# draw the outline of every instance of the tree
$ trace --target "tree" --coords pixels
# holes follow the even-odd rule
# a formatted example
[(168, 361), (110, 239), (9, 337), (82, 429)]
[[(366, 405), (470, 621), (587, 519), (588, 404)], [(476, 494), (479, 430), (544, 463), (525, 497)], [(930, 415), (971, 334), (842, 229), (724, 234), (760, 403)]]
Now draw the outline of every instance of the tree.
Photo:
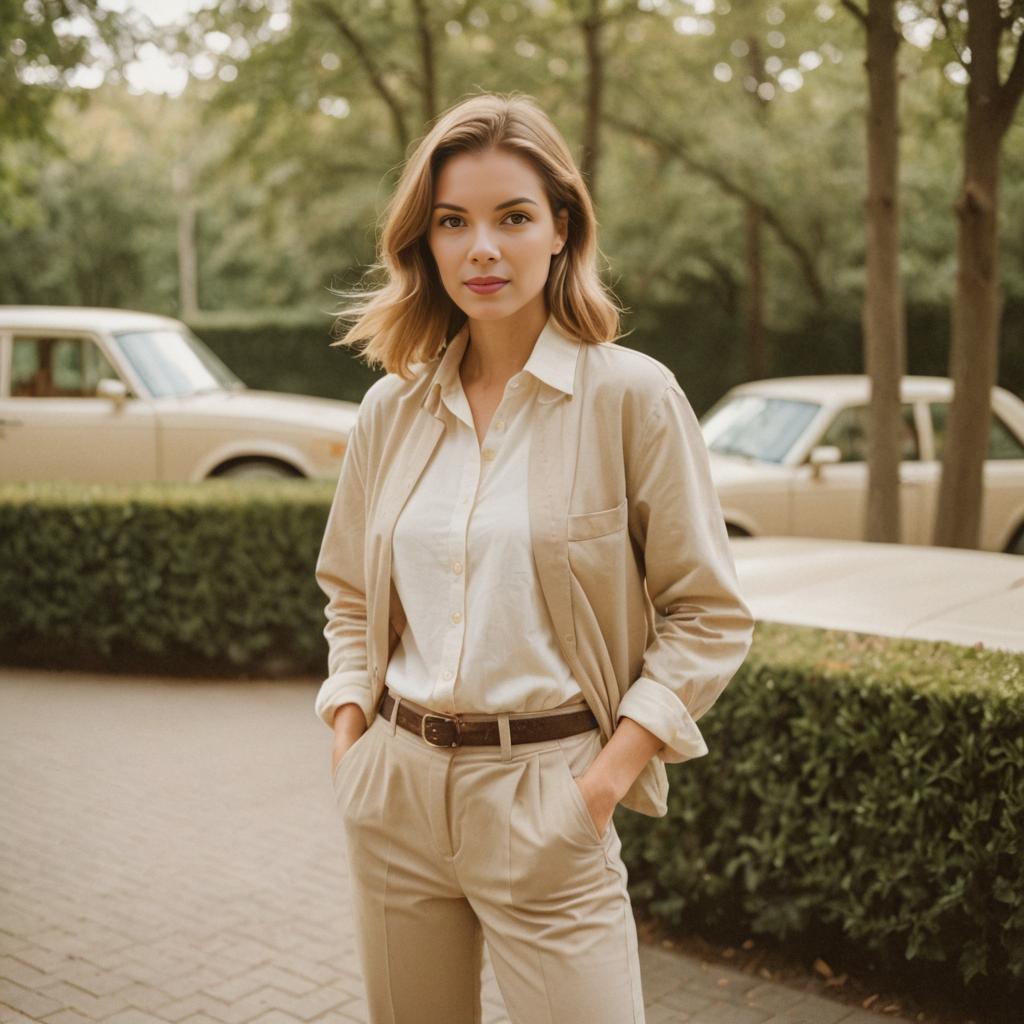
[(867, 115), (868, 193), (866, 204), (867, 249), (866, 258), (867, 277), (863, 313), (865, 363), (871, 386), (869, 416), (868, 485), (864, 540), (895, 543), (900, 542), (901, 381), (906, 370), (905, 313), (899, 263), (900, 248), (899, 159), (899, 81), (897, 60), (900, 37), (895, 25), (895, 0), (867, 0), (866, 10), (852, 0), (841, 0), (864, 26), (866, 35), (866, 67), (869, 102)]
[[(933, 544), (954, 547), (977, 547), (979, 542), (984, 462), (988, 446), (992, 388), (996, 382), (1001, 304), (998, 222), (1002, 144), (1024, 91), (1024, 2), (1020, 0), (964, 0), (958, 3), (940, 2), (935, 9), (967, 80), (961, 191), (955, 206), (957, 221), (957, 263), (950, 360), (954, 389), (946, 436)], [(1000, 60), (1005, 51), (1010, 68), (1005, 80), (1000, 81)]]
[(98, 0), (36, 0), (32, 3), (0, 3), (0, 184), (0, 195), (16, 193), (18, 186), (9, 157), (9, 147), (14, 141), (35, 140), (56, 148), (56, 141), (47, 131), (48, 118), (57, 98), (73, 93), (80, 102), (86, 102), (90, 93), (82, 85), (99, 83), (110, 69), (116, 70), (134, 55), (140, 21), (127, 15), (119, 15), (100, 6)]

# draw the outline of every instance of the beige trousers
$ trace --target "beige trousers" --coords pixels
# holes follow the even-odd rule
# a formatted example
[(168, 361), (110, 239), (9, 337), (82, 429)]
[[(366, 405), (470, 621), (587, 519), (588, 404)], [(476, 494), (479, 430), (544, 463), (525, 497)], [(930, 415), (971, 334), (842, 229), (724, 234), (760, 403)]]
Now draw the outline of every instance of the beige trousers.
[(366, 987), (371, 1024), (480, 1024), (482, 947), (484, 940), (512, 1024), (645, 1024), (637, 938), (619, 837), (613, 821), (600, 836), (575, 779), (601, 751), (597, 728), (568, 738), (510, 745), (505, 715), (499, 721), (502, 746), (434, 747), (396, 724), (397, 703), (388, 719), (380, 714), (343, 756), (332, 777), (338, 811), (344, 826), (358, 952)]

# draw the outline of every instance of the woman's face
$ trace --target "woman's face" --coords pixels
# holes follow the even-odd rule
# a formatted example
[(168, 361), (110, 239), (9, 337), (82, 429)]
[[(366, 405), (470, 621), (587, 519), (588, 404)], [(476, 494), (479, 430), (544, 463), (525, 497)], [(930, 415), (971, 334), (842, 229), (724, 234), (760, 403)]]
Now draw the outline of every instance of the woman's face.
[[(499, 148), (482, 152), (457, 154), (446, 161), (437, 177), (428, 239), (444, 288), (455, 304), (473, 320), (497, 320), (512, 316), (535, 302), (545, 302), (544, 292), (552, 257), (566, 244), (567, 212), (555, 219), (539, 176), (527, 159)], [(502, 283), (473, 285), (475, 279), (496, 279)]]

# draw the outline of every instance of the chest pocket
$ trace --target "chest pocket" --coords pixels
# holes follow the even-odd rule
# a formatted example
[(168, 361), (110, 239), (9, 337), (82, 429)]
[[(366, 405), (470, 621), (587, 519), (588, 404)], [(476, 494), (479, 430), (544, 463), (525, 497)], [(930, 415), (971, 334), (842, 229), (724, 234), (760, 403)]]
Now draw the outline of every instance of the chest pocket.
[(614, 533), (625, 528), (627, 521), (627, 499), (624, 498), (616, 507), (590, 512), (577, 513), (568, 515), (568, 541), (581, 541), (595, 538)]

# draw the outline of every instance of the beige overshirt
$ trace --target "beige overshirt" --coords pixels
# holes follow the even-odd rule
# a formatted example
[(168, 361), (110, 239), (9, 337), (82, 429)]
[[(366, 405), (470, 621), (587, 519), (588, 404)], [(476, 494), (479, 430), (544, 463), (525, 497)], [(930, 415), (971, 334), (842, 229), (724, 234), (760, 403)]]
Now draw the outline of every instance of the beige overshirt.
[[(637, 720), (655, 725), (673, 741), (650, 759), (620, 803), (652, 817), (667, 813), (668, 778), (664, 766), (708, 753), (696, 721), (712, 706), (744, 660), (752, 639), (753, 619), (741, 595), (700, 425), (672, 371), (652, 357), (614, 343), (591, 344), (572, 339), (549, 317), (543, 336), (572, 368), (570, 389), (543, 386), (531, 409), (527, 496), (532, 549), (541, 589), (561, 652), (608, 742), (626, 691)], [(394, 524), (445, 430), (438, 371), (444, 352), (417, 367), (412, 381), (388, 373), (365, 394), (340, 472), (316, 566), (316, 580), (327, 596), (328, 674), (316, 698), (316, 712), (328, 726), (339, 703), (355, 700), (371, 723), (383, 688), (386, 668), (407, 621), (391, 575)]]

